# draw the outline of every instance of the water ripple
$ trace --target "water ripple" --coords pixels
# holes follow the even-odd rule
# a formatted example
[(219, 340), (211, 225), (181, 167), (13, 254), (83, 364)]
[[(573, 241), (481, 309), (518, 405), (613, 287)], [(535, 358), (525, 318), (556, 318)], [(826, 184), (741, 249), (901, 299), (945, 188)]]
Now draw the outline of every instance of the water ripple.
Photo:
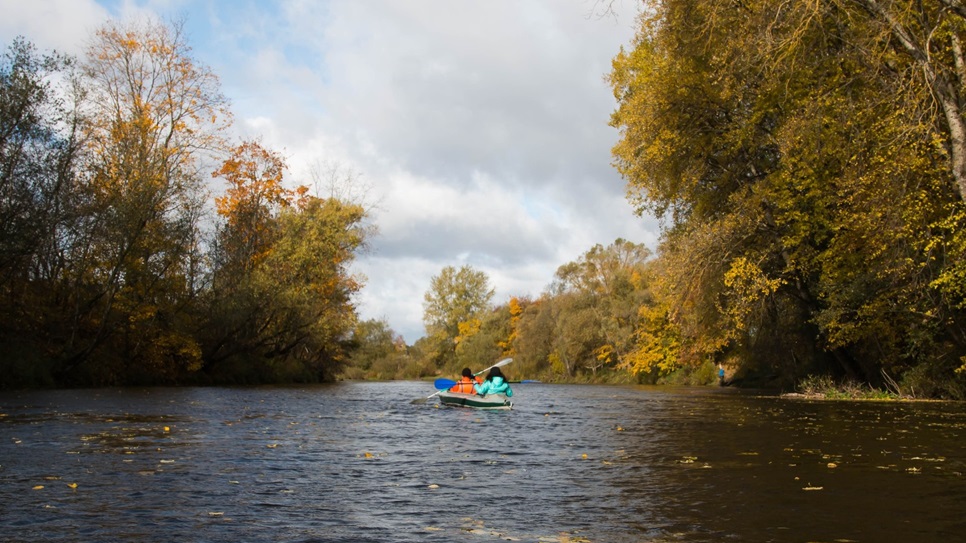
[(347, 383), (333, 386), (16, 392), (0, 394), (0, 509), (5, 541), (117, 541), (454, 542), (510, 541), (611, 543), (687, 541), (949, 541), (962, 532), (962, 503), (966, 503), (966, 409), (960, 404), (887, 404), (785, 401), (769, 395), (714, 389), (517, 385), (514, 411), (486, 412), (411, 404), (410, 400), (428, 395), (425, 383)]

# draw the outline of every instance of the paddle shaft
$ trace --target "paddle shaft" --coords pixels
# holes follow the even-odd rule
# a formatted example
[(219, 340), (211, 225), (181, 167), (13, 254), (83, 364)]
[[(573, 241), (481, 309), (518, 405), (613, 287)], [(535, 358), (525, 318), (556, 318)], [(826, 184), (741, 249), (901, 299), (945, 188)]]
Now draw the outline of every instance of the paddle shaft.
[[(513, 358), (506, 358), (501, 360), (495, 364), (480, 371), (474, 374), (475, 377), (485, 372), (497, 367), (501, 367), (506, 365), (512, 362)], [(449, 389), (452, 385), (450, 385), (424, 398), (418, 398), (411, 403), (422, 403), (428, 400), (442, 392)], [(453, 385), (457, 384), (454, 380)]]
[[(450, 388), (459, 382), (443, 378), (442, 378), (435, 381), (434, 385), (437, 389), (444, 390)], [(491, 366), (473, 374), (474, 376), (478, 376), (496, 367), (500, 367), (512, 362), (512, 358), (506, 358)]]

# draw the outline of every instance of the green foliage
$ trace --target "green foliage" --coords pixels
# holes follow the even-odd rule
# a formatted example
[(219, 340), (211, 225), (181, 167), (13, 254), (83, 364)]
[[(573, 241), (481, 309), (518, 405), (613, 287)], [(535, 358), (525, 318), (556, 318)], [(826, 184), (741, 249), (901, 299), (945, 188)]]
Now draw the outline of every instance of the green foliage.
[(466, 341), (480, 330), (481, 318), (489, 309), (494, 292), (488, 283), (488, 277), (484, 272), (475, 270), (468, 264), (457, 269), (451, 266), (444, 267), (440, 274), (431, 279), (430, 287), (424, 297), (424, 322), (428, 337), (433, 345), (432, 350), (425, 353), (430, 356), (437, 368), (455, 367), (458, 345)]
[(696, 365), (683, 366), (660, 376), (656, 382), (659, 384), (682, 386), (709, 386), (718, 384), (717, 370), (715, 364), (709, 361)]
[(419, 376), (407, 372), (413, 369), (413, 361), (401, 336), (397, 335), (383, 320), (366, 320), (358, 323), (353, 331), (352, 338), (353, 347), (346, 368), (342, 370), (341, 377), (347, 379), (370, 379), (381, 380), (410, 378)]
[[(506, 351), (502, 344), (511, 334), (511, 320), (510, 307), (507, 303), (484, 313), (480, 319), (478, 329), (471, 335), (466, 336), (456, 345), (456, 363), (451, 369), (453, 374), (459, 374), (463, 367), (470, 367), (474, 372), (479, 370), (495, 361), (511, 355), (511, 353)], [(508, 374), (515, 373), (515, 368), (507, 368)]]
[(546, 294), (535, 301), (521, 300), (522, 311), (517, 322), (513, 328), (514, 337), (511, 344), (514, 361), (514, 370), (516, 374), (535, 379), (548, 379), (550, 375), (551, 354), (554, 323), (552, 308), (553, 298)]
[(837, 381), (826, 375), (808, 375), (798, 384), (798, 391), (806, 396), (834, 400), (893, 400), (902, 398), (899, 394), (882, 389), (872, 388), (852, 380)]

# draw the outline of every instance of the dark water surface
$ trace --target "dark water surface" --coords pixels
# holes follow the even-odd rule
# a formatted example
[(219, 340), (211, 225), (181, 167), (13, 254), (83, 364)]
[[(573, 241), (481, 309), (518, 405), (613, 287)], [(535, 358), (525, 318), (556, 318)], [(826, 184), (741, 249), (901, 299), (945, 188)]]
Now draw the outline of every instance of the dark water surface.
[(484, 412), (409, 403), (434, 391), (428, 383), (348, 383), (309, 387), (147, 389), (0, 393), (0, 541), (165, 542), (482, 542), (491, 541), (624, 543), (629, 542), (966, 542), (966, 405), (950, 403), (813, 402), (726, 390), (517, 384), (513, 412)]

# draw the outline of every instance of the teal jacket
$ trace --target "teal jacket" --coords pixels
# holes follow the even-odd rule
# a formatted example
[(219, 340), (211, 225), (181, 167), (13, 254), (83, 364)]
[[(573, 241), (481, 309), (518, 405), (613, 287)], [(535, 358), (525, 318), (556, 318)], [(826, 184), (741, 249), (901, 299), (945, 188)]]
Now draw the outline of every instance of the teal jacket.
[(507, 382), (501, 377), (494, 377), (493, 380), (486, 380), (481, 384), (474, 385), (474, 389), (478, 395), (497, 394), (504, 394), (508, 397), (512, 397), (512, 390)]

